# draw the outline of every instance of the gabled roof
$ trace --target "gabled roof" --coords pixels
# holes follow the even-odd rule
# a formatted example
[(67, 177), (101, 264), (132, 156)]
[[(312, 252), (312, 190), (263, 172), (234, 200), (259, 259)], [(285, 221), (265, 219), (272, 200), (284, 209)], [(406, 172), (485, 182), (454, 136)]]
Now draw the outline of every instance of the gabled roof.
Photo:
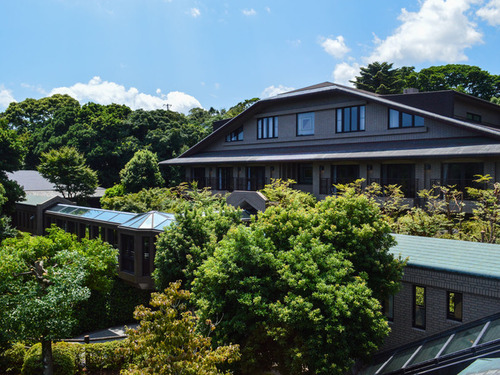
[(211, 144), (214, 140), (225, 136), (228, 131), (241, 125), (241, 123), (261, 112), (267, 107), (274, 104), (297, 100), (319, 97), (328, 95), (343, 94), (355, 97), (370, 102), (374, 102), (385, 105), (394, 109), (417, 115), (442, 122), (453, 126), (470, 130), (480, 135), (500, 139), (500, 129), (493, 128), (460, 120), (442, 115), (405, 104), (390, 99), (390, 96), (384, 96), (358, 89), (328, 82), (323, 83), (284, 93), (258, 101), (246, 110), (228, 121), (205, 138), (175, 159), (160, 162), (160, 164), (174, 164), (174, 160), (179, 161), (184, 158), (189, 157), (200, 152), (205, 147)]

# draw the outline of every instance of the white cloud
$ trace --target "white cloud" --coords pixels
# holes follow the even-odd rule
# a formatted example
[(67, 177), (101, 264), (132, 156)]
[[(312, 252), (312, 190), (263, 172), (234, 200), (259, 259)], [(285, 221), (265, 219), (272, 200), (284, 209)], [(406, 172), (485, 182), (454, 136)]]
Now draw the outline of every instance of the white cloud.
[(0, 85), (0, 109), (6, 109), (11, 102), (16, 102), (16, 101), (13, 96), (11, 91), (7, 89), (5, 89), (3, 85)]
[(294, 88), (281, 85), (277, 86), (272, 85), (264, 89), (262, 93), (261, 92), (261, 97), (264, 98), (275, 96), (282, 93), (294, 90)]
[(174, 91), (167, 94), (161, 94), (161, 90), (157, 89), (156, 92), (161, 96), (155, 96), (139, 92), (136, 88), (132, 87), (127, 90), (124, 86), (113, 82), (103, 81), (100, 77), (96, 76), (91, 79), (88, 83), (77, 83), (70, 87), (64, 87), (54, 88), (48, 95), (53, 95), (57, 93), (70, 95), (79, 101), (83, 103), (91, 101), (100, 104), (105, 105), (114, 103), (127, 105), (134, 110), (141, 108), (145, 110), (164, 109), (169, 105), (171, 110), (179, 112), (186, 113), (191, 109), (195, 107), (201, 107), (199, 101), (194, 97), (179, 91)]
[(322, 38), (321, 45), (326, 52), (335, 58), (340, 59), (344, 57), (350, 50), (345, 44), (344, 37), (340, 35), (334, 39), (330, 38)]
[(241, 11), (243, 12), (242, 13), (246, 16), (254, 16), (258, 13), (253, 9), (245, 9)]
[(271, 8), (268, 6), (266, 6), (265, 9), (268, 13), (271, 13)]
[(476, 13), (477, 15), (486, 21), (492, 26), (500, 26), (500, 0), (490, 0), (485, 6), (479, 9)]
[(351, 64), (344, 62), (343, 63), (337, 64), (332, 74), (335, 83), (341, 84), (349, 86), (353, 86), (353, 84), (349, 81), (354, 79), (356, 75), (359, 75), (360, 67), (359, 63), (354, 62)]
[(191, 8), (189, 12), (190, 15), (195, 18), (200, 16), (201, 14), (200, 10), (197, 8)]
[(414, 63), (427, 61), (431, 62), (438, 61), (449, 63), (468, 60), (464, 50), (482, 42), (482, 35), (477, 29), (477, 25), (470, 21), (467, 14), (471, 4), (475, 3), (479, 0), (422, 0), (420, 10), (412, 13), (403, 8), (399, 19), (402, 23), (396, 30), (394, 34), (383, 40), (375, 39), (376, 47), (373, 53), (366, 60), (367, 64), (374, 61), (387, 61), (397, 63)]

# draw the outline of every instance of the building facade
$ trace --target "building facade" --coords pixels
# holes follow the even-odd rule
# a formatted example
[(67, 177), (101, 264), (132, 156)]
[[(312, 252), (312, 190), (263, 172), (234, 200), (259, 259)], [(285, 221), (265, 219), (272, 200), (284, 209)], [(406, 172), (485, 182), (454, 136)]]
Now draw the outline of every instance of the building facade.
[(460, 189), (473, 185), (474, 176), (490, 174), (496, 181), (500, 176), (500, 106), (467, 95), (449, 91), (430, 93), (412, 92), (400, 95), (380, 95), (326, 82), (259, 101), (236, 117), (219, 126), (209, 136), (177, 158), (160, 162), (161, 165), (178, 165), (186, 167), (186, 181), (197, 181), (199, 186), (209, 186), (215, 191), (256, 191), (275, 178), (296, 180), (296, 188), (312, 193), (319, 198), (334, 192), (333, 184), (349, 182), (363, 177), (367, 183), (400, 184), (407, 198), (415, 198), (418, 190), (431, 187), (436, 184), (454, 184)]

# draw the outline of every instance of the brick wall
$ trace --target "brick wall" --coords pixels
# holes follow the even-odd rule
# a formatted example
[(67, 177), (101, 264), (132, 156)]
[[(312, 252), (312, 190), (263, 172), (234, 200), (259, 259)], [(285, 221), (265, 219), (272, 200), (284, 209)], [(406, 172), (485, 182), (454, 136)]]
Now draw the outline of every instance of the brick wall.
[[(400, 292), (394, 296), (394, 321), (390, 322), (391, 332), (381, 350), (391, 349), (415, 341), (423, 339), (428, 336), (457, 327), (465, 323), (471, 322), (496, 313), (500, 312), (500, 280), (496, 279), (485, 278), (436, 270), (426, 269), (408, 266), (406, 267)], [(413, 301), (413, 285), (425, 286), (426, 290), (426, 329), (413, 328), (412, 323)], [(463, 318), (461, 322), (447, 319), (447, 291), (463, 293)]]

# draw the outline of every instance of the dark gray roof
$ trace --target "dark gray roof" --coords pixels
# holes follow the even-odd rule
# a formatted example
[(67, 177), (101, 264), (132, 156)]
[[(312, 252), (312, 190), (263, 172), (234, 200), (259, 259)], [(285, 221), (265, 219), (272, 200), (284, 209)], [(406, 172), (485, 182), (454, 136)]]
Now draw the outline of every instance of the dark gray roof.
[(453, 157), (496, 156), (500, 155), (500, 144), (483, 144), (479, 145), (471, 145), (440, 147), (416, 148), (405, 148), (382, 150), (370, 150), (362, 151), (358, 150), (348, 151), (343, 150), (336, 152), (296, 152), (278, 154), (272, 151), (265, 154), (246, 154), (240, 155), (233, 153), (218, 152), (199, 154), (193, 157), (179, 158), (163, 161), (159, 164), (170, 165), (183, 165), (237, 163), (296, 162), (329, 161), (358, 160), (412, 158)]
[(350, 95), (367, 101), (379, 103), (395, 109), (403, 111), (439, 121), (453, 126), (470, 130), (481, 136), (500, 139), (500, 129), (490, 127), (456, 119), (393, 100), (389, 97), (380, 95), (346, 86), (326, 82), (324, 83), (285, 93), (272, 97), (260, 100), (246, 110), (223, 125), (177, 158), (161, 162), (164, 164), (194, 164), (180, 160), (182, 159), (194, 156), (202, 152), (205, 146), (211, 145), (213, 141), (225, 135), (227, 131), (240, 126), (242, 122), (250, 118), (272, 104), (282, 102), (299, 99), (329, 95), (333, 95), (339, 93)]
[(8, 178), (17, 182), (26, 192), (31, 191), (54, 191), (55, 189), (53, 184), (43, 177), (41, 175), (38, 171), (34, 170), (18, 170), (20, 171), (8, 172), (7, 174)]

